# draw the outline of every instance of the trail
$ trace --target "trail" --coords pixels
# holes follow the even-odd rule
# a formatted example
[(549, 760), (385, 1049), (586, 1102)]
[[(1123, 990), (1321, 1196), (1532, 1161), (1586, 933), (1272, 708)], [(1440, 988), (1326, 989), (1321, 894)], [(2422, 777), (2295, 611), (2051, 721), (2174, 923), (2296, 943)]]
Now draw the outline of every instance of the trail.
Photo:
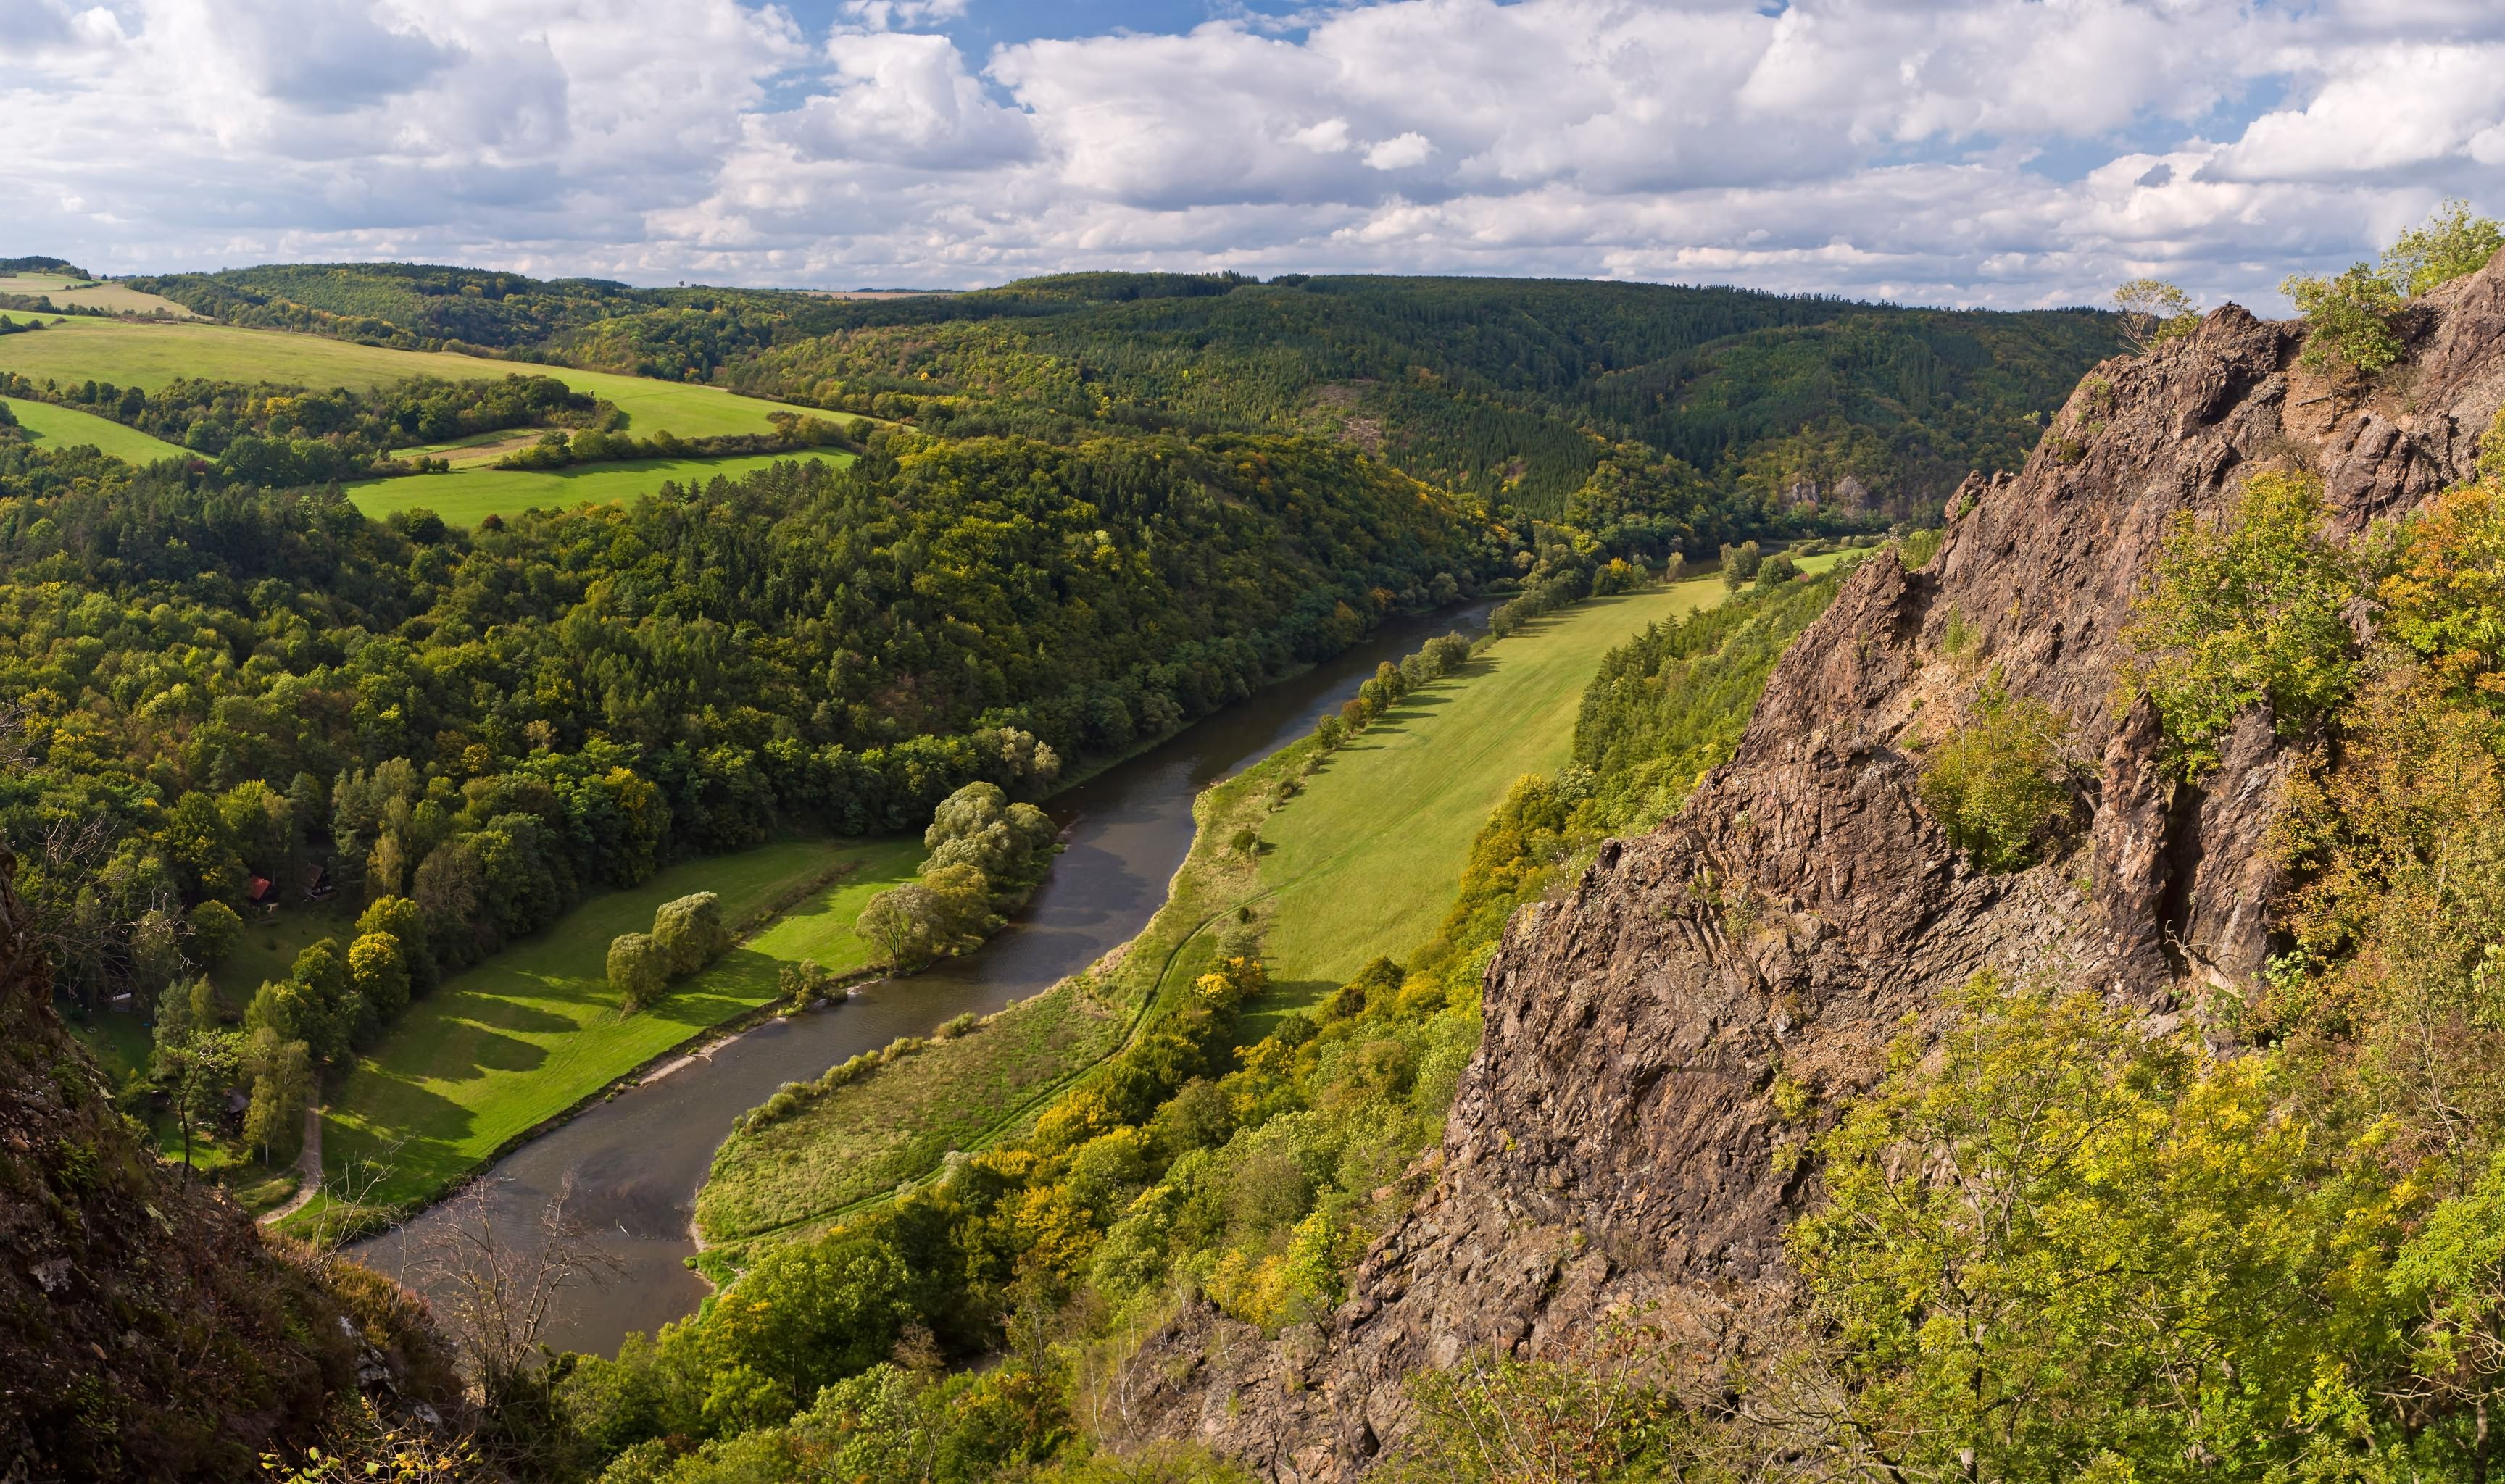
[(305, 1207), (320, 1191), (322, 1184), (322, 1122), (320, 1110), (308, 1101), (305, 1111), (305, 1129), (297, 1166), (300, 1176), (300, 1189), (284, 1205), (259, 1217), (259, 1223), (267, 1227)]

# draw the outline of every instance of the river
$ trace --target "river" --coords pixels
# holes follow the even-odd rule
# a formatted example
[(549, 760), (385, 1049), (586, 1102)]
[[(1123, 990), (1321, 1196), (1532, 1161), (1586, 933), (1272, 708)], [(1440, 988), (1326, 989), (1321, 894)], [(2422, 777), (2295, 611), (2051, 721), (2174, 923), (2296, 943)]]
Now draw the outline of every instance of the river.
[[(1067, 827), (1067, 846), (1025, 910), (978, 951), (905, 979), (871, 984), (844, 1002), (760, 1024), (658, 1081), (623, 1091), (513, 1152), (485, 1173), (491, 1215), (501, 1235), (515, 1239), (571, 1175), (570, 1212), (620, 1275), (560, 1294), (543, 1338), (558, 1348), (612, 1356), (627, 1332), (653, 1330), (694, 1310), (709, 1289), (684, 1262), (695, 1250), (688, 1231), (694, 1198), (733, 1120), (789, 1082), (814, 1078), (828, 1067), (904, 1035), (924, 1034), (960, 1012), (989, 1013), (1047, 987), (1141, 932), (1159, 906), (1192, 841), (1192, 802), (1201, 791), (1310, 731), (1320, 716), (1349, 700), (1381, 661), (1408, 654), (1434, 634), (1483, 626), (1487, 604), (1390, 624), (1338, 659), (1260, 691), (1053, 798), (1050, 810)], [(447, 1214), (441, 1206), (350, 1250), (369, 1264), (424, 1288), (405, 1259)]]

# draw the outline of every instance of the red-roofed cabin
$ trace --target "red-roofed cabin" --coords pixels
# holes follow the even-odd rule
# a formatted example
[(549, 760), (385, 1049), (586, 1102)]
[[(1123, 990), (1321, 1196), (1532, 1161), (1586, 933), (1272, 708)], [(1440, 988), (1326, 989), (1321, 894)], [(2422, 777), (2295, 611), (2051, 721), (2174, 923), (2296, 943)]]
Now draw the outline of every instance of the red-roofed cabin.
[(268, 879), (256, 876), (248, 880), (247, 895), (248, 904), (266, 916), (273, 915), (279, 906), (279, 894), (274, 882)]

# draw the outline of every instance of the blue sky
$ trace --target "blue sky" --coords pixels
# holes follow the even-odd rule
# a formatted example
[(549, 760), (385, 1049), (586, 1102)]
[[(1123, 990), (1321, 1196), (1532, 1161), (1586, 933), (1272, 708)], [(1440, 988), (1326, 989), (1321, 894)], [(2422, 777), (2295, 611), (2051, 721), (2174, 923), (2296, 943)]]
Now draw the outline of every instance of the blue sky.
[(1084, 267), (1529, 274), (1734, 283), (1935, 303), (2021, 306), (2090, 301), (2141, 272), (2275, 313), (2280, 277), (2364, 258), (2450, 195), (2505, 214), (2505, 8), (2483, 0), (1358, 0), (1304, 6), (1191, 0), (0, 0), (0, 103), (12, 124), (0, 184), (14, 207), (0, 254), (57, 253), (107, 272), (336, 259), (426, 259), (622, 278), (827, 287), (970, 286)]

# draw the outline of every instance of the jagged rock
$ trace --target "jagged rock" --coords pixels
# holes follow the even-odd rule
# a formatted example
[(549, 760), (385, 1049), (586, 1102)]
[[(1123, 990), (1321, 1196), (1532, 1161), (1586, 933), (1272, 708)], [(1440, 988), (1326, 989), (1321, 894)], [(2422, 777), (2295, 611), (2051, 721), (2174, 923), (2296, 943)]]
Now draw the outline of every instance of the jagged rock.
[[(1776, 670), (1732, 761), (1707, 777), (1679, 814), (1644, 838), (1612, 844), (1561, 899), (1518, 913), (1485, 979), (1485, 1041), (1463, 1078), (1428, 1193), (1360, 1261), (1348, 1302), (1317, 1332), (1270, 1342), (1202, 1305), (1152, 1339), (1133, 1368), (1132, 1426), (1139, 1433), (1198, 1436), (1285, 1484), (1354, 1478), (1403, 1432), (1406, 1374), (1481, 1350), (1535, 1351), (1615, 1304), (1639, 1302), (1706, 1354), (1782, 1313), (1789, 1280), (1780, 1240), (1800, 1190), (1769, 1157), (1780, 1122), (1764, 1094), (1778, 1064), (1830, 1100), (1870, 1086), (1902, 1018), (1935, 1016), (1943, 992), (1986, 966), (2061, 974), (2155, 1010), (2250, 988), (2262, 967), (2276, 877), (2264, 841), (2289, 757), (2266, 715), (2246, 716), (2199, 786), (2172, 784), (2159, 765), (2157, 715), (2122, 686), (2123, 626), (2173, 521), (2220, 512), (2248, 471), (2271, 466), (2317, 469), (2341, 525), (2353, 531), (2466, 475), (2505, 395), (2505, 259), (2412, 308), (2409, 368), (2370, 389), (2339, 386), (2298, 365), (2304, 331), (2229, 306), (2150, 356), (2107, 362), (2082, 382), (2023, 471), (1961, 486), (1942, 548), (1923, 572), (1867, 561)], [(2096, 773), (2080, 847), (2016, 876), (1976, 875), (1923, 810), (1913, 757), (1926, 708), (1970, 695), (1980, 666), (2067, 717)], [(1943, 651), (1952, 623), (1968, 640), (1958, 660)]]

